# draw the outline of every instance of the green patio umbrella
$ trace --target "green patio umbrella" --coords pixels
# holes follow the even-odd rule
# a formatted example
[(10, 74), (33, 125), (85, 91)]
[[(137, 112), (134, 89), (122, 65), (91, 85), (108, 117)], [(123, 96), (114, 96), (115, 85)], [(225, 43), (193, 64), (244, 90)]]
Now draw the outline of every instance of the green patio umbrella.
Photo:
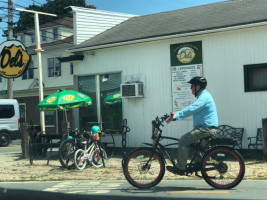
[(115, 93), (111, 95), (104, 99), (104, 103), (109, 104), (114, 104), (122, 101), (121, 95), (120, 92), (116, 92), (118, 93)]
[(61, 110), (66, 110), (77, 107), (91, 105), (92, 103), (92, 101), (90, 97), (84, 94), (77, 91), (67, 90), (63, 89), (61, 89), (56, 92), (56, 93), (51, 94), (38, 104), (37, 109), (39, 111), (54, 111), (58, 109)]

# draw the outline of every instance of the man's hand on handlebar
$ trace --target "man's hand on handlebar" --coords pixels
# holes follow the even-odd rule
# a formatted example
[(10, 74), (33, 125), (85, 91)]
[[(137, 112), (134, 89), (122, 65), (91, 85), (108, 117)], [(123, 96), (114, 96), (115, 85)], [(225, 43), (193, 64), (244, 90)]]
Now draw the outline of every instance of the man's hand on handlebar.
[(175, 121), (176, 119), (175, 120), (174, 116), (176, 113), (177, 112), (173, 112), (172, 114), (171, 112), (170, 118), (169, 116), (166, 120), (166, 123), (170, 123), (171, 121)]

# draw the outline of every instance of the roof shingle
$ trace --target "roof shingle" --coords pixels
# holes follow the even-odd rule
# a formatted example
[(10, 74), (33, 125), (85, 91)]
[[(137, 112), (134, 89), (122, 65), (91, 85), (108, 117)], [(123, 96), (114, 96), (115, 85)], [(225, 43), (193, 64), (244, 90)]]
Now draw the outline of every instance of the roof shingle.
[(79, 50), (79, 49), (117, 43), (164, 36), (208, 30), (216, 29), (226, 27), (231, 27), (235, 26), (267, 21), (267, 0), (233, 0), (187, 8), (153, 14), (149, 15), (133, 17), (117, 25), (74, 47), (70, 50)]

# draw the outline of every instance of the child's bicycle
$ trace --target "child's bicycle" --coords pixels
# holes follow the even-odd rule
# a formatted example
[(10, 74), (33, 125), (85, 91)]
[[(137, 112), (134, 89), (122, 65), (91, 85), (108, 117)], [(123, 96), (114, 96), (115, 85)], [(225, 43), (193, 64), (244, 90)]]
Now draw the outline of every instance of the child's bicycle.
[[(105, 168), (105, 163), (107, 159), (107, 155), (99, 139), (99, 134), (102, 134), (102, 132), (99, 132), (98, 129), (96, 133), (93, 133), (93, 131), (90, 134), (90, 140), (85, 140), (81, 143), (84, 145), (84, 149), (79, 149), (75, 151), (74, 158), (74, 163), (76, 168), (80, 170), (84, 169), (85, 168), (87, 164), (94, 165), (92, 166), (99, 167), (104, 166)], [(93, 130), (94, 127), (91, 129)]]
[(66, 168), (71, 169), (74, 167), (74, 159), (73, 161), (75, 151), (78, 149), (83, 148), (83, 146), (82, 142), (88, 139), (85, 137), (88, 135), (89, 131), (86, 130), (82, 131), (78, 129), (73, 130), (70, 128), (68, 128), (68, 132), (64, 134), (63, 138), (67, 138), (61, 142), (59, 148), (59, 160), (62, 166)]
[[(211, 137), (202, 139), (193, 145), (194, 151), (193, 155), (189, 164), (187, 164), (185, 176), (188, 176), (194, 173), (196, 176), (201, 177), (211, 186), (218, 189), (228, 189), (233, 188), (241, 182), (245, 173), (245, 165), (242, 156), (234, 149), (225, 145), (230, 145), (235, 143), (235, 141), (230, 139), (223, 139)], [(166, 160), (163, 153), (164, 152), (174, 167), (175, 164), (174, 159), (168, 151), (167, 147), (178, 144), (179, 139), (171, 137), (162, 136), (161, 126), (163, 126), (163, 122), (170, 116), (166, 115), (160, 118), (157, 117), (152, 123), (153, 127), (152, 135), (153, 144), (144, 143), (152, 147), (140, 147), (130, 152), (125, 158), (123, 168), (124, 175), (128, 182), (135, 187), (142, 189), (150, 188), (157, 185), (162, 179), (164, 177)], [(159, 142), (164, 139), (169, 139), (177, 142), (174, 143), (163, 145)], [(203, 156), (201, 161), (197, 161), (197, 156), (199, 153)], [(197, 174), (201, 171), (201, 175)]]

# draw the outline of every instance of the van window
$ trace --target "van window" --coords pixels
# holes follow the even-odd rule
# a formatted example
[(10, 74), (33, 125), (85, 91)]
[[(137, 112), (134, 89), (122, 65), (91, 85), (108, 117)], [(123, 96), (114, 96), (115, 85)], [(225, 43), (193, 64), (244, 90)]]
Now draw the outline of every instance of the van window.
[(14, 110), (14, 106), (12, 105), (0, 105), (0, 118), (12, 118), (15, 114)]

